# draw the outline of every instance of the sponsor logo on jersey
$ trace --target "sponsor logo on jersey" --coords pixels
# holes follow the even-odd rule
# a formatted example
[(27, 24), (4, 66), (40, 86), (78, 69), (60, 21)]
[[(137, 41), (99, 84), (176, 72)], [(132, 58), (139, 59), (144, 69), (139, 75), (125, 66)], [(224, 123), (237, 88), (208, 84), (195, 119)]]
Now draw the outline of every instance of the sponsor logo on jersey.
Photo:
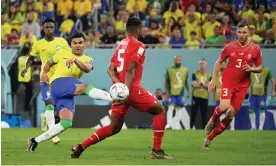
[(238, 54), (241, 55), (241, 56), (245, 54), (243, 52)]
[(232, 51), (231, 56), (235, 56), (235, 52), (233, 52)]

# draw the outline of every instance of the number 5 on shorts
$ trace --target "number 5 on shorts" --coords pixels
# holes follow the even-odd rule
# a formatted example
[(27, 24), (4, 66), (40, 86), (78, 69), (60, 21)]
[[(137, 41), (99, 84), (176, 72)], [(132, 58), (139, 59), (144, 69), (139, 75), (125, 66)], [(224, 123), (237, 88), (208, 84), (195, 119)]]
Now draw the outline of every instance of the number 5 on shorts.
[(228, 88), (223, 88), (222, 91), (223, 91), (222, 96), (225, 96), (223, 97), (228, 96)]

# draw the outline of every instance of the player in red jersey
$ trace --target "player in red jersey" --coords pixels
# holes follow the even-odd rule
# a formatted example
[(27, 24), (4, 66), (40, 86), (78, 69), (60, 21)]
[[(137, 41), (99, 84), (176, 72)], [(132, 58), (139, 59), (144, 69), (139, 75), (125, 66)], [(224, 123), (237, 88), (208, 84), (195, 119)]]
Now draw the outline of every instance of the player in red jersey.
[(112, 105), (111, 124), (107, 126), (101, 128), (94, 133), (85, 140), (84, 140), (82, 144), (75, 145), (72, 149), (71, 158), (78, 158), (84, 150), (90, 146), (99, 142), (106, 138), (119, 133), (122, 127), (130, 106), (131, 106), (142, 112), (147, 112), (153, 115), (153, 122), (152, 127), (154, 132), (153, 141), (153, 146), (151, 154), (151, 158), (158, 159), (173, 159), (169, 156), (161, 149), (162, 140), (166, 123), (165, 109), (158, 101), (155, 97), (140, 85), (142, 77), (143, 68), (145, 59), (145, 45), (137, 40), (137, 39), (141, 32), (142, 26), (141, 21), (136, 18), (132, 17), (128, 19), (126, 25), (128, 34), (127, 38), (123, 39), (117, 47), (109, 65), (108, 72), (114, 84), (115, 83), (121, 82), (126, 84), (130, 91), (129, 97), (124, 103)]
[[(254, 72), (258, 73), (262, 71), (262, 56), (260, 47), (256, 44), (248, 40), (249, 32), (249, 27), (246, 23), (240, 22), (237, 27), (237, 34), (238, 40), (230, 43), (225, 46), (219, 58), (216, 62), (214, 66), (213, 76), (208, 88), (210, 91), (214, 91), (219, 70), (222, 63), (228, 59), (229, 61), (222, 75), (222, 85), (220, 95), (220, 105), (216, 107), (211, 118), (205, 128), (206, 136), (203, 148), (210, 149), (210, 143), (215, 137), (223, 132), (228, 126), (231, 122), (236, 113), (240, 108), (242, 104), (250, 84), (250, 72)], [(221, 120), (219, 124), (214, 129), (217, 120), (221, 114), (227, 111), (227, 116)]]

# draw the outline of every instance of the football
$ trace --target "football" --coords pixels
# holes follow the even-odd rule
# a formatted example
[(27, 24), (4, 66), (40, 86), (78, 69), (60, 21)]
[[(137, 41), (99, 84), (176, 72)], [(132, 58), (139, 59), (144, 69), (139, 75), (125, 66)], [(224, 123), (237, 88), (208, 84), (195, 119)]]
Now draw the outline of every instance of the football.
[(110, 89), (110, 94), (112, 98), (113, 99), (118, 101), (122, 101), (126, 99), (129, 95), (129, 91), (128, 87), (125, 84), (121, 83), (116, 83), (112, 85)]

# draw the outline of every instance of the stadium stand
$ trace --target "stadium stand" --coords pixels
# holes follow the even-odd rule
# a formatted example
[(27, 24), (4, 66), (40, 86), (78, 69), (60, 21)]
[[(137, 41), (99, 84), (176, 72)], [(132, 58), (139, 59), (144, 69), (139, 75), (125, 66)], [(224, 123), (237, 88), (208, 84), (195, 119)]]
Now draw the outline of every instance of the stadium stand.
[[(237, 0), (174, 0), (106, 0), (2, 0), (1, 25), (1, 34), (2, 48), (18, 47), (28, 41), (32, 42), (43, 37), (43, 33), (41, 27), (41, 23), (47, 18), (54, 18), (56, 21), (56, 35), (68, 38), (68, 34), (76, 32), (84, 32), (88, 38), (87, 47), (93, 47), (106, 48), (101, 44), (109, 44), (113, 45), (125, 36), (125, 25), (126, 21), (129, 16), (140, 18), (143, 22), (145, 32), (147, 36), (147, 44), (156, 44), (157, 48), (182, 48), (187, 47), (191, 49), (199, 48), (198, 42), (203, 49), (207, 44), (223, 45), (235, 39), (235, 30), (237, 22), (243, 20), (247, 22), (251, 27), (252, 39), (258, 44), (273, 48), (276, 47), (275, 39), (276, 35), (276, 7), (272, 0), (262, 0), (258, 1), (248, 0), (241, 1)], [(181, 34), (181, 42), (174, 42), (174, 36), (178, 31), (173, 32), (175, 28), (179, 29)], [(220, 36), (219, 40), (210, 40), (215, 38), (214, 34), (217, 26), (220, 32), (215, 36)], [(181, 45), (179, 46), (167, 46), (174, 43)], [(191, 35), (196, 35), (191, 43)], [(110, 33), (110, 37), (107, 31), (115, 31)], [(268, 34), (270, 39), (267, 42)], [(195, 46), (191, 47), (192, 42)], [(144, 38), (140, 40), (144, 41)], [(183, 45), (188, 44), (188, 46)]]

